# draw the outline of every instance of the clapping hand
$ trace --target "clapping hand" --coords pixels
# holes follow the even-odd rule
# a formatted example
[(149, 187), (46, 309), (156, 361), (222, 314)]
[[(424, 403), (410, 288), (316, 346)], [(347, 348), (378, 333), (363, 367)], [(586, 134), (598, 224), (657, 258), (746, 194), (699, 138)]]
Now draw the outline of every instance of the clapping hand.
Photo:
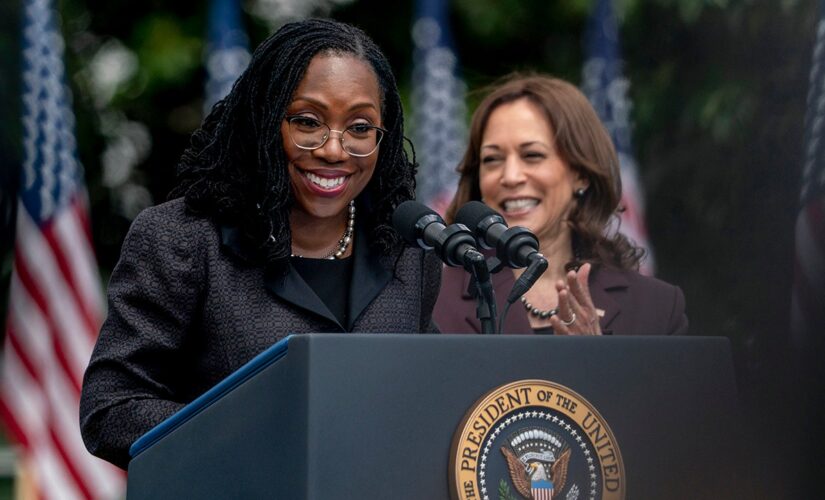
[(567, 273), (566, 280), (559, 280), (556, 284), (558, 295), (558, 313), (550, 318), (555, 335), (602, 335), (598, 312), (593, 303), (589, 289), (588, 280), (592, 267), (590, 263), (585, 263), (578, 271), (572, 270)]

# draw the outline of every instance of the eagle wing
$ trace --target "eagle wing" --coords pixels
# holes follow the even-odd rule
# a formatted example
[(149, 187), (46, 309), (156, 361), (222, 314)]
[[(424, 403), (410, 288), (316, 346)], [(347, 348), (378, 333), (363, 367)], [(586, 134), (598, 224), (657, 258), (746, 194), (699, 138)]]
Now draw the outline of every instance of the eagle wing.
[(506, 459), (512, 482), (518, 492), (524, 497), (529, 500), (533, 500), (531, 489), (531, 482), (522, 463), (511, 449), (502, 445), (501, 450)]
[(567, 475), (569, 462), (571, 454), (571, 449), (567, 448), (560, 456), (551, 467), (551, 477), (555, 491), (561, 492), (565, 484)]

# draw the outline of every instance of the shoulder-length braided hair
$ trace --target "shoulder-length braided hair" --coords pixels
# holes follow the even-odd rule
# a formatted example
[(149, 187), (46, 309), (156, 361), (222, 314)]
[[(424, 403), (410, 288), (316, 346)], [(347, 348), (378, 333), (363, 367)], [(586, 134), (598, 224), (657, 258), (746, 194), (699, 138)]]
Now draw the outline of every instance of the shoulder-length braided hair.
[[(457, 210), (470, 200), (481, 200), (480, 183), (480, 154), (483, 135), (490, 115), (498, 106), (521, 99), (528, 99), (544, 113), (555, 134), (553, 138), (558, 153), (571, 169), (589, 181), (589, 187), (571, 211), (567, 222), (572, 230), (575, 249), (579, 259), (622, 269), (638, 269), (644, 251), (632, 245), (620, 232), (608, 230), (608, 223), (618, 213), (622, 187), (617, 154), (609, 135), (585, 96), (574, 86), (567, 82), (550, 76), (513, 74), (494, 86), (475, 111), (471, 121), (469, 143), (462, 160), (457, 169), (460, 175), (457, 193), (447, 211), (446, 220), (453, 221)], [(566, 267), (574, 267), (582, 262), (573, 261)]]
[(351, 55), (368, 63), (375, 73), (381, 93), (382, 125), (387, 131), (379, 149), (375, 173), (357, 202), (362, 208), (359, 212), (359, 222), (366, 225), (371, 245), (384, 254), (390, 254), (400, 246), (400, 238), (391, 226), (391, 215), (396, 206), (414, 196), (416, 168), (414, 154), (411, 162), (404, 148), (403, 112), (396, 82), (387, 59), (373, 41), (359, 28), (331, 20), (311, 19), (285, 25), (263, 42), (254, 52), (249, 65), (234, 85), (229, 95), (215, 105), (199, 129), (194, 132), (189, 148), (183, 154), (178, 167), (179, 184), (171, 191), (170, 198), (184, 196), (187, 207), (193, 212), (211, 217), (217, 222), (240, 228), (246, 240), (264, 256), (264, 264), (282, 268), (291, 252), (291, 236), (289, 214), (294, 201), (281, 134), (281, 126), (294, 92), (304, 75), (309, 63), (315, 55)]

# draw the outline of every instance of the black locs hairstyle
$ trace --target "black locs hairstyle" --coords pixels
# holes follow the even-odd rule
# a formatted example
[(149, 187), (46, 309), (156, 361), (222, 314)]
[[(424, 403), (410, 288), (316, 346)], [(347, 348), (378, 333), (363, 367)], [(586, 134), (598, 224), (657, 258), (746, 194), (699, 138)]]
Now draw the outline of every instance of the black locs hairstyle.
[(228, 96), (218, 102), (192, 137), (190, 146), (183, 154), (178, 167), (179, 184), (170, 192), (170, 198), (184, 196), (188, 209), (209, 216), (220, 223), (239, 227), (250, 244), (261, 251), (267, 264), (278, 264), (291, 254), (291, 237), (289, 211), (294, 201), (281, 134), (281, 126), (294, 92), (304, 75), (309, 62), (316, 54), (351, 55), (367, 62), (374, 70), (381, 90), (383, 127), (388, 130), (381, 144), (375, 173), (359, 199), (359, 223), (366, 223), (371, 244), (387, 255), (399, 246), (401, 240), (391, 226), (392, 212), (397, 205), (413, 197), (415, 186), (415, 157), (410, 162), (404, 149), (402, 106), (394, 77), (387, 59), (373, 41), (359, 28), (331, 20), (311, 19), (285, 25), (259, 45), (253, 54), (249, 65), (236, 82)]

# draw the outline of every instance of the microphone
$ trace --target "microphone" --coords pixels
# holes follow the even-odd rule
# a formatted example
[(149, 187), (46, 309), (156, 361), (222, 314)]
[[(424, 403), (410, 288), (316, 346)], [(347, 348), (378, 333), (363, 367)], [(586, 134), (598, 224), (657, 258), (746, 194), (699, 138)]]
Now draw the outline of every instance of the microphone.
[(476, 242), (471, 231), (463, 224), (453, 224), (447, 227), (444, 221), (436, 212), (424, 205), (410, 199), (400, 204), (393, 213), (393, 225), (406, 242), (427, 249), (434, 248), (439, 257), (448, 265), (454, 267), (461, 266), (473, 276), (477, 292), (477, 303), (476, 314), (482, 326), (482, 333), (491, 334), (496, 332), (495, 327), (496, 307), (493, 286), (484, 256), (475, 248)]
[(480, 201), (471, 201), (461, 207), (456, 216), (456, 222), (464, 225), (473, 230), (483, 248), (496, 249), (496, 257), (508, 267), (515, 268), (527, 267), (535, 258), (544, 258), (538, 253), (539, 245), (537, 237), (526, 228), (519, 226), (509, 228), (504, 219), (500, 214)]
[(478, 201), (471, 201), (461, 207), (456, 216), (456, 221), (465, 225), (474, 230), (481, 245), (485, 248), (495, 248), (497, 257), (502, 262), (509, 267), (514, 268), (528, 267), (516, 281), (507, 299), (507, 303), (511, 304), (528, 291), (549, 266), (545, 257), (538, 251), (539, 245), (537, 237), (526, 228), (520, 226), (508, 227), (504, 219), (500, 214), (483, 203)]
[(475, 246), (476, 242), (471, 231), (462, 224), (454, 224), (446, 226), (445, 221), (434, 211), (421, 203), (411, 200), (402, 203), (395, 209), (392, 219), (394, 227), (407, 243), (426, 249), (434, 248), (436, 252), (447, 265), (454, 267), (462, 266), (466, 268), (472, 267), (472, 262), (477, 261), (479, 257), (483, 260), (483, 256), (479, 253)]

